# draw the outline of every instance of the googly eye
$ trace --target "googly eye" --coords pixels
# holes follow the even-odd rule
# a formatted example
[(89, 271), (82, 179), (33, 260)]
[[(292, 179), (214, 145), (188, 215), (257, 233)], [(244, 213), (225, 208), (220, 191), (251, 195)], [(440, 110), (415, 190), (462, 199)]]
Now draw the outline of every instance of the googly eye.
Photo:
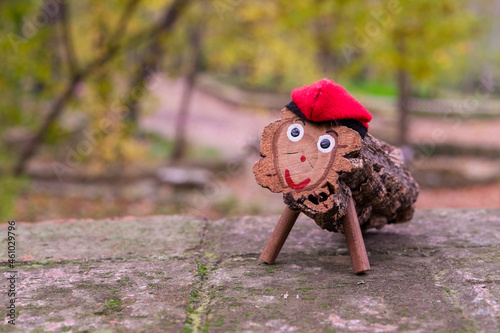
[(302, 125), (298, 124), (293, 124), (289, 126), (287, 130), (287, 135), (290, 141), (291, 140), (292, 142), (296, 142), (300, 141), (304, 134), (304, 129)]
[(332, 151), (335, 146), (335, 139), (331, 136), (327, 134), (319, 137), (317, 144), (318, 150), (324, 153), (328, 153)]

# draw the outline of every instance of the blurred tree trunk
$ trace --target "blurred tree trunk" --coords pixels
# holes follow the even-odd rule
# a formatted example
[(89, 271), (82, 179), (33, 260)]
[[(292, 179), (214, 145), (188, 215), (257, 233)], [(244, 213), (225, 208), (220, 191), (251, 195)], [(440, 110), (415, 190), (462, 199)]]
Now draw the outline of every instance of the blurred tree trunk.
[(192, 57), (189, 71), (186, 80), (186, 85), (182, 97), (175, 125), (176, 132), (175, 134), (174, 149), (171, 157), (172, 161), (176, 162), (184, 158), (186, 154), (187, 147), (186, 132), (191, 98), (195, 85), (197, 76), (201, 68), (202, 49), (201, 44), (201, 39), (203, 24), (201, 21), (190, 31), (190, 46)]
[(493, 6), (492, 10), (491, 29), (488, 38), (487, 44), (485, 49), (487, 54), (486, 59), (483, 64), (482, 74), (480, 83), (488, 94), (492, 94), (495, 89), (494, 78), (493, 76), (495, 72), (495, 64), (493, 64), (490, 56), (488, 55), (494, 54), (498, 54), (500, 38), (500, 20), (498, 20), (500, 13), (500, 0), (496, 0)]
[[(49, 113), (36, 133), (31, 139), (24, 150), (21, 154), (17, 163), (14, 168), (14, 176), (20, 176), (24, 171), (28, 162), (36, 153), (41, 146), (45, 137), (50, 129), (61, 113), (66, 104), (72, 97), (78, 85), (83, 77), (78, 71), (78, 66), (70, 31), (70, 18), (68, 5), (65, 3), (60, 3), (57, 8), (57, 12), (52, 23), (58, 24), (59, 36), (62, 51), (64, 54), (61, 58), (65, 60), (70, 77), (70, 81), (61, 95), (56, 98)], [(49, 4), (48, 0), (41, 5), (42, 12)]]
[[(325, 28), (320, 23), (317, 31), (316, 32), (316, 41), (318, 48), (318, 53), (317, 57), (322, 72), (325, 77), (333, 71), (333, 63), (332, 58), (333, 51), (332, 53), (330, 42), (323, 30)], [(331, 28), (329, 31), (331, 34)]]
[(129, 97), (126, 103), (127, 107), (127, 111), (126, 120), (131, 124), (133, 128), (136, 128), (138, 124), (140, 111), (140, 101), (143, 96), (146, 85), (146, 81), (149, 75), (151, 75), (158, 67), (164, 52), (161, 42), (160, 36), (153, 39), (150, 45), (144, 53), (136, 72), (130, 83), (129, 91), (134, 92)]
[[(77, 86), (89, 76), (113, 59), (118, 53), (128, 47), (135, 46), (139, 43), (143, 42), (145, 38), (156, 38), (159, 34), (170, 31), (190, 1), (188, 0), (175, 0), (166, 10), (164, 15), (159, 23), (153, 25), (146, 31), (131, 37), (126, 45), (122, 45), (123, 35), (131, 15), (135, 12), (136, 7), (140, 0), (130, 0), (127, 4), (120, 20), (114, 32), (108, 42), (108, 46), (106, 52), (75, 72), (71, 74), (66, 87), (60, 95), (56, 97), (48, 113), (47, 117), (43, 120), (42, 124), (27, 144), (25, 149), (21, 152), (18, 160), (13, 169), (13, 175), (18, 176), (24, 173), (28, 162), (39, 150), (50, 128), (58, 119), (69, 101), (72, 99)], [(63, 46), (70, 62), (71, 52), (73, 46), (68, 44), (72, 39), (63, 37)], [(67, 22), (63, 24), (70, 24), (69, 18), (66, 16)]]
[(400, 59), (400, 63), (396, 74), (397, 78), (398, 98), (397, 106), (398, 112), (398, 145), (402, 147), (407, 146), (409, 142), (408, 138), (409, 126), (409, 118), (410, 108), (409, 110), (411, 95), (411, 85), (410, 78), (406, 64), (406, 46), (404, 36), (399, 36), (397, 43), (397, 47)]
[[(334, 45), (331, 40), (336, 28), (336, 18), (332, 15), (324, 16), (326, 15), (318, 15), (318, 18), (313, 23), (313, 32), (317, 48), (317, 56), (319, 67), (325, 77), (334, 70), (334, 64), (333, 59), (334, 49)], [(319, 10), (320, 6), (326, 1), (322, 0), (316, 0), (315, 4)]]
[(398, 124), (399, 128), (398, 133), (398, 144), (401, 146), (406, 146), (409, 142), (408, 138), (409, 126), (409, 114), (410, 112), (409, 107), (411, 95), (410, 81), (408, 72), (405, 68), (400, 68), (397, 73), (398, 99), (398, 106), (399, 120)]
[(78, 61), (75, 53), (74, 44), (72, 39), (70, 18), (71, 16), (70, 10), (68, 4), (61, 2), (59, 5), (59, 28), (63, 47), (62, 48), (70, 76), (75, 77), (79, 69)]

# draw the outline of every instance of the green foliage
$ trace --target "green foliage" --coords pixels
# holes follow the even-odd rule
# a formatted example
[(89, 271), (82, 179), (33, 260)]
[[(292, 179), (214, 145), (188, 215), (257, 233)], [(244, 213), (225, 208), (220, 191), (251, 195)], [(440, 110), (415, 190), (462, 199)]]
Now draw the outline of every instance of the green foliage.
[(362, 80), (364, 81), (359, 81), (349, 82), (343, 86), (348, 90), (353, 93), (367, 94), (371, 95), (388, 96), (397, 96), (397, 90), (394, 82), (374, 81), (368, 81)]
[[(394, 74), (400, 68), (405, 68), (419, 84), (434, 84), (451, 74), (455, 79), (457, 75), (456, 70), (474, 51), (474, 38), (479, 37), (483, 27), (479, 23), (477, 15), (462, 4), (447, 0), (434, 1), (430, 0), (413, 1), (401, 0), (361, 1), (351, 2), (340, 0), (329, 1), (321, 0), (312, 2), (286, 1), (269, 2), (264, 0), (240, 2), (236, 5), (215, 7), (219, 15), (210, 17), (205, 53), (208, 68), (227, 81), (258, 90), (270, 90), (288, 92), (291, 88), (316, 80), (320, 77), (327, 76), (364, 92), (385, 95), (395, 95), (394, 84), (387, 83), (394, 80)], [(447, 84), (457, 84), (452, 80), (448, 80)]]
[(111, 311), (118, 312), (120, 311), (121, 304), (121, 301), (119, 300), (111, 300), (105, 304), (106, 307), (103, 312), (105, 313), (103, 314), (107, 314)]
[(15, 201), (21, 192), (28, 186), (29, 182), (26, 178), (18, 178), (10, 177), (4, 176), (6, 177), (0, 177), (0, 218), (3, 220), (1, 221), (12, 220), (16, 217), (12, 215), (14, 211)]
[(198, 264), (197, 271), (197, 275), (201, 277), (203, 277), (207, 274), (207, 270), (208, 270), (207, 266), (205, 266)]
[[(457, 2), (447, 0), (435, 1), (430, 0), (412, 1), (393, 1), (387, 0), (379, 3), (372, 8), (371, 13), (377, 13), (364, 26), (362, 35), (368, 40), (369, 46), (366, 50), (366, 61), (376, 64), (379, 72), (389, 71), (390, 73), (400, 68), (404, 68), (418, 81), (432, 81), (437, 74), (445, 72), (453, 67), (455, 59), (466, 55), (467, 49), (463, 43), (472, 43), (471, 39), (477, 35), (477, 18), (468, 10)], [(374, 30), (370, 33), (371, 26)]]

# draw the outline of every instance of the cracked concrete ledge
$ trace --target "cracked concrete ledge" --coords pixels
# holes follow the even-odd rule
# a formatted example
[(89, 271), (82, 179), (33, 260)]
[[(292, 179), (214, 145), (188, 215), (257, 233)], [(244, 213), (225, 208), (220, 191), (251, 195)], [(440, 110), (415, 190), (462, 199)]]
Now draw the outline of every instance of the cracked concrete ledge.
[[(184, 216), (160, 216), (89, 221), (52, 221), (36, 223), (17, 223), (18, 278), (16, 282), (18, 315), (15, 327), (6, 323), (5, 307), (8, 303), (7, 289), (0, 291), (0, 316), (4, 322), (0, 331), (17, 332), (354, 332), (500, 332), (500, 209), (474, 210), (438, 210), (418, 211), (410, 223), (387, 226), (381, 230), (370, 231), (364, 236), (372, 270), (362, 276), (352, 275), (349, 255), (343, 235), (320, 230), (307, 216), (299, 218), (274, 266), (263, 264), (258, 257), (278, 217), (247, 216), (213, 221)], [(7, 241), (2, 238), (1, 260), (6, 261)], [(1, 268), (5, 278), (9, 269), (4, 262)], [(7, 233), (6, 224), (0, 226)]]

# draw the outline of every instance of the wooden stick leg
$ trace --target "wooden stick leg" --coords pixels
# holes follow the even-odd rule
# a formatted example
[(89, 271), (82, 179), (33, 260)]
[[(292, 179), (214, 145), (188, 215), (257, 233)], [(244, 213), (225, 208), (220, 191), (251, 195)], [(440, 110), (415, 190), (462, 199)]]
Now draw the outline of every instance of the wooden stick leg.
[(364, 242), (359, 223), (353, 199), (351, 197), (347, 213), (343, 218), (343, 222), (344, 230), (350, 255), (354, 272), (356, 274), (358, 274), (370, 270), (370, 266)]
[(260, 259), (269, 264), (273, 264), (275, 261), (282, 247), (286, 240), (298, 217), (301, 211), (295, 211), (291, 210), (287, 205), (280, 218), (267, 243), (260, 257)]

